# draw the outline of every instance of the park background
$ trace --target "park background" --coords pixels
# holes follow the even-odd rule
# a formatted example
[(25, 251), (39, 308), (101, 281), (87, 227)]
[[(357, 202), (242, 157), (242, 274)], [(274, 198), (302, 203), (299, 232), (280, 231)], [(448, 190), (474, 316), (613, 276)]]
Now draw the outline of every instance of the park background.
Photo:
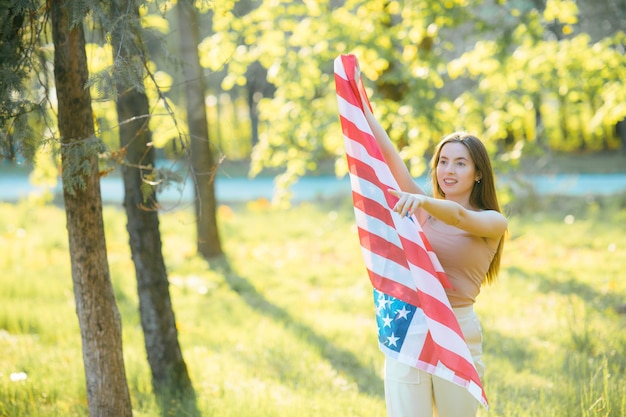
[[(104, 276), (110, 282), (122, 323), (124, 373), (133, 415), (280, 416), (384, 416), (382, 358), (377, 346), (372, 294), (358, 246), (334, 93), (331, 62), (340, 52), (357, 54), (377, 112), (417, 178), (424, 182), (429, 153), (443, 133), (462, 127), (480, 134), (493, 156), (501, 201), (510, 224), (499, 281), (483, 289), (476, 307), (484, 328), (486, 373), (485, 386), (492, 416), (626, 416), (626, 284), (623, 271), (626, 249), (626, 166), (623, 1), (597, 2), (277, 1), (196, 2), (181, 23), (176, 2), (110, 2), (136, 11), (110, 20), (102, 7), (88, 2), (68, 12), (85, 30), (95, 145), (66, 157), (56, 120), (62, 95), (51, 80), (55, 47), (39, 2), (8, 1), (1, 15), (8, 28), (22, 15), (20, 38), (35, 40), (0, 52), (17, 53), (21, 60), (2, 55), (2, 145), (0, 229), (0, 416), (92, 416), (108, 414), (94, 409), (84, 376), (94, 370), (84, 363), (81, 336), (90, 335), (77, 319), (76, 283)], [(141, 291), (129, 243), (126, 172), (140, 171), (142, 197), (155, 195), (161, 205), (139, 207), (160, 217), (159, 231), (177, 338), (194, 394), (193, 404), (156, 392), (154, 370), (146, 359), (145, 330), (139, 305)], [(81, 194), (82, 163), (95, 155), (97, 181), (83, 183), (102, 189), (105, 257), (109, 273), (77, 280), (72, 272), (64, 191), (72, 188)], [(155, 159), (132, 161), (130, 141), (125, 143), (116, 104), (127, 90), (143, 92), (149, 104), (149, 138), (140, 143)], [(209, 181), (213, 187), (208, 197), (219, 238), (209, 242), (219, 256), (209, 256), (199, 244), (198, 189)], [(143, 42), (136, 56), (116, 52), (112, 44), (125, 29)], [(193, 85), (205, 110), (204, 128), (194, 128), (188, 86)], [(187, 49), (194, 51), (201, 71), (191, 76), (184, 68), (191, 63)], [(197, 164), (198, 151), (213, 155), (208, 167)], [(199, 30), (186, 43), (181, 40), (188, 26)], [(541, 185), (566, 177), (548, 192)], [(16, 40), (4, 30), (2, 47)], [(272, 185), (260, 195), (254, 191)]]

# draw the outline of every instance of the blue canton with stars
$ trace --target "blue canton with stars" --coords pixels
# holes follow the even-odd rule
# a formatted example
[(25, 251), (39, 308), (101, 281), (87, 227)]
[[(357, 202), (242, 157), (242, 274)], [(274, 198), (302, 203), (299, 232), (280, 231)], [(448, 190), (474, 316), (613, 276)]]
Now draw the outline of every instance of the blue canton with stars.
[(394, 351), (399, 352), (405, 339), (410, 324), (417, 307), (374, 289), (374, 297), (376, 312), (376, 317), (378, 328), (378, 335), (379, 343)]

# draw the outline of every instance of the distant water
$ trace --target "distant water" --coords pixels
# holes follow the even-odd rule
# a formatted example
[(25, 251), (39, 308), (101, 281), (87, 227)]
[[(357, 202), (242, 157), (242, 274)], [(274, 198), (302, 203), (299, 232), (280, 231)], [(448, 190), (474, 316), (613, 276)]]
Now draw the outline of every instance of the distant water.
[[(620, 174), (567, 174), (526, 176), (525, 180), (532, 186), (537, 193), (543, 195), (556, 194), (577, 196), (586, 195), (608, 195), (626, 191), (626, 173)], [(243, 178), (233, 178), (217, 177), (215, 186), (217, 200), (223, 203), (247, 201), (263, 198), (270, 200), (274, 192), (274, 181), (273, 177)], [(295, 201), (305, 201), (323, 197), (351, 196), (349, 177), (339, 179), (333, 176), (308, 176), (300, 179), (290, 190)], [(25, 175), (0, 175), (0, 201), (16, 201), (33, 193), (42, 191), (31, 184)], [(188, 180), (184, 185), (172, 186), (158, 194), (160, 202), (171, 204), (192, 202), (194, 193), (192, 181)], [(105, 203), (121, 203), (123, 199), (123, 185), (120, 177), (104, 177), (101, 181), (102, 198)], [(428, 178), (421, 177), (416, 180), (423, 187), (428, 188)], [(61, 186), (60, 181), (53, 190), (55, 194), (61, 195)], [(503, 182), (508, 181), (504, 177)]]
[(528, 180), (538, 194), (546, 195), (551, 194), (578, 195), (608, 195), (626, 191), (626, 174), (620, 173), (618, 174), (569, 174), (530, 176)]

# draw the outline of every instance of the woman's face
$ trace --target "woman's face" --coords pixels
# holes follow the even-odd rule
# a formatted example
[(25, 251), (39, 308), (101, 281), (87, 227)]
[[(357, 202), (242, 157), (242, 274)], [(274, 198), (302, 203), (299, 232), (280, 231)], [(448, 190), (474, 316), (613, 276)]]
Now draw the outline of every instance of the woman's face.
[(470, 157), (469, 151), (466, 146), (458, 142), (447, 142), (441, 149), (436, 170), (438, 183), (440, 187), (447, 199), (468, 198), (476, 181), (480, 179), (480, 174), (476, 172), (474, 161)]

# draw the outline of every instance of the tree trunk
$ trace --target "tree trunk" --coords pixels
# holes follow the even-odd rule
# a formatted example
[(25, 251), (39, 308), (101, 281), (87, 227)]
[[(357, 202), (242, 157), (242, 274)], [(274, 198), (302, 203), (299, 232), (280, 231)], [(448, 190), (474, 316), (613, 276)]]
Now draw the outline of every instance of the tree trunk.
[(136, 165), (155, 166), (154, 148), (148, 145), (151, 135), (147, 127), (147, 119), (142, 119), (128, 123), (129, 118), (136, 117), (140, 108), (144, 115), (148, 113), (148, 103), (145, 95), (134, 90), (119, 96), (117, 106), (120, 123), (127, 121), (120, 130), (121, 146), (126, 148), (126, 158), (129, 165), (124, 165), (123, 169), (124, 191), (124, 205), (128, 219), (127, 226), (132, 257), (135, 268), (141, 320), (147, 357), (152, 373), (153, 388), (162, 406), (171, 407), (169, 400), (173, 399), (184, 402), (195, 401), (195, 394), (179, 344), (175, 318), (169, 291), (169, 283), (162, 251), (156, 195), (152, 192), (144, 202), (141, 189), (143, 183), (142, 176), (151, 173), (152, 169), (140, 169)]
[[(154, 174), (155, 154), (148, 122), (149, 106), (147, 97), (144, 93), (120, 81), (117, 85), (118, 94), (117, 109), (120, 128), (120, 147), (125, 150), (127, 163), (122, 166), (124, 185), (124, 205), (128, 219), (127, 226), (132, 257), (136, 273), (141, 321), (148, 360), (152, 373), (152, 385), (164, 415), (198, 415), (195, 394), (179, 344), (175, 316), (172, 306), (166, 269), (162, 251), (157, 198), (153, 189), (144, 199), (142, 192), (143, 176)], [(139, 39), (140, 34), (132, 30), (138, 23), (138, 10), (135, 4), (127, 5), (133, 0), (111, 1), (111, 20), (115, 22), (122, 18), (134, 21), (129, 24), (114, 26), (112, 33), (112, 48), (119, 53), (113, 57), (117, 65), (137, 64), (140, 69), (145, 60), (141, 47), (133, 43)]]
[(615, 128), (615, 133), (620, 139), (621, 143), (621, 147), (622, 153), (626, 154), (626, 118), (616, 123)]
[(259, 142), (259, 118), (258, 101), (257, 96), (261, 95), (259, 92), (255, 91), (249, 86), (246, 91), (247, 91), (247, 99), (249, 111), (249, 115), (251, 124), (251, 145), (253, 149)]
[(81, 333), (89, 412), (91, 417), (120, 417), (133, 416), (123, 360), (121, 322), (117, 308), (108, 267), (98, 172), (93, 120), (89, 90), (85, 87), (88, 76), (84, 34), (81, 24), (71, 26), (68, 11), (70, 7), (67, 1), (51, 0), (48, 4), (51, 14), (54, 48), (54, 71), (58, 102), (58, 124), (61, 137), (63, 180), (63, 186), (74, 292), (78, 319)]
[(264, 97), (272, 97), (275, 91), (275, 87), (267, 81), (267, 71), (258, 61), (254, 61), (247, 69), (246, 75), (247, 85), (246, 83), (247, 98), (249, 109), (249, 115), (251, 122), (251, 144), (253, 148), (259, 143), (259, 117), (258, 102)]
[(191, 162), (195, 183), (195, 210), (197, 218), (197, 250), (205, 259), (224, 258), (217, 225), (217, 216), (214, 178), (217, 167), (209, 139), (205, 100), (205, 88), (203, 71), (200, 65), (197, 48), (199, 43), (199, 33), (197, 12), (189, 0), (179, 0), (177, 7), (177, 11), (180, 41), (181, 57), (183, 64), (183, 74), (185, 82), (187, 116), (190, 142)]
[(569, 116), (568, 111), (567, 98), (563, 95), (559, 94), (559, 124), (562, 141), (559, 146), (562, 146), (569, 141)]

